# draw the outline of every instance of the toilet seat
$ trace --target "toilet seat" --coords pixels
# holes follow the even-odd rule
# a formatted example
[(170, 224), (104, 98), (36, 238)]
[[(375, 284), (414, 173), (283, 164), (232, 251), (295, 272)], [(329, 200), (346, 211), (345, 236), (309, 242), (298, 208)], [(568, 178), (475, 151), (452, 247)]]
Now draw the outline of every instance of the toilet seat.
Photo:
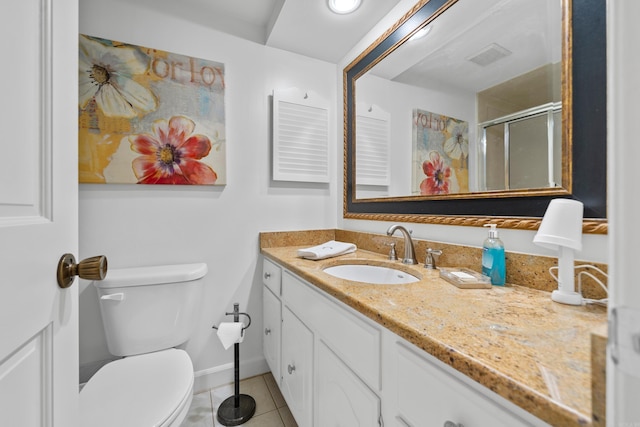
[(192, 362), (185, 350), (169, 349), (151, 353), (128, 357), (111, 362), (104, 366), (89, 380), (80, 393), (80, 425), (95, 427), (166, 427), (174, 425), (174, 421), (181, 422), (187, 412), (192, 399), (194, 375)]

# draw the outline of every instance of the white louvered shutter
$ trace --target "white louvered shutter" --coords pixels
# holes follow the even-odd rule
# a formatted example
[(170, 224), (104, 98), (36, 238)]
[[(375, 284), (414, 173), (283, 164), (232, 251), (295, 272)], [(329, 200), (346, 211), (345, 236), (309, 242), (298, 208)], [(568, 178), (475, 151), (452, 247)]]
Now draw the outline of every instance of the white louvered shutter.
[(390, 186), (390, 164), (389, 159), (390, 151), (390, 114), (375, 105), (368, 106), (358, 103), (356, 110), (356, 185), (363, 185)]
[(329, 163), (329, 102), (325, 99), (312, 92), (304, 92), (297, 89), (288, 89), (284, 90), (274, 90), (273, 97), (274, 110), (273, 127), (273, 181), (296, 181), (326, 183), (330, 182)]

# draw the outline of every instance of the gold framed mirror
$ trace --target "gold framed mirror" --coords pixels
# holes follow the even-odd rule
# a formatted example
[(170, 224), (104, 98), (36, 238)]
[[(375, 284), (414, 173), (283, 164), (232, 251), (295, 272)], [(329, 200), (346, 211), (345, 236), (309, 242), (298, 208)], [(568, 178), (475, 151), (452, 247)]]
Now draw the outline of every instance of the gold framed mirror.
[[(576, 198), (585, 204), (584, 232), (606, 234), (606, 47), (604, 6), (593, 1), (551, 0), (540, 2), (521, 0), (422, 0), (344, 69), (344, 122), (344, 218), (479, 226), (492, 221), (504, 228), (536, 229), (549, 201), (555, 197)], [(367, 142), (386, 143), (387, 147), (372, 155)], [(424, 42), (415, 42), (415, 36), (429, 30)], [(511, 92), (519, 93), (517, 102), (504, 97)], [(543, 146), (537, 152), (521, 151), (537, 145)], [(498, 171), (496, 179), (486, 171)], [(520, 135), (529, 135), (529, 140), (520, 140)], [(366, 165), (367, 157), (373, 157), (373, 163)]]

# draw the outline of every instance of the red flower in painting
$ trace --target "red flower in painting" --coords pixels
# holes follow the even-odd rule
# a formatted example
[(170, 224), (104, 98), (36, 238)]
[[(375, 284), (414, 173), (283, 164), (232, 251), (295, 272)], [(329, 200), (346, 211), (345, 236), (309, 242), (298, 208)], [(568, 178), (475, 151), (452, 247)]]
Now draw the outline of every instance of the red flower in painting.
[(144, 134), (133, 135), (129, 137), (132, 151), (142, 154), (131, 163), (139, 184), (215, 184), (218, 175), (207, 165), (198, 160), (208, 155), (211, 149), (211, 143), (208, 137), (201, 135), (191, 135), (195, 128), (195, 122), (183, 116), (173, 116), (168, 122), (164, 119), (158, 120), (153, 125), (154, 135)]
[(420, 185), (420, 190), (422, 195), (426, 195), (449, 194), (449, 179), (451, 175), (451, 171), (449, 167), (445, 165), (438, 152), (433, 151), (429, 153), (430, 159), (423, 162), (423, 171), (427, 178), (422, 181)]

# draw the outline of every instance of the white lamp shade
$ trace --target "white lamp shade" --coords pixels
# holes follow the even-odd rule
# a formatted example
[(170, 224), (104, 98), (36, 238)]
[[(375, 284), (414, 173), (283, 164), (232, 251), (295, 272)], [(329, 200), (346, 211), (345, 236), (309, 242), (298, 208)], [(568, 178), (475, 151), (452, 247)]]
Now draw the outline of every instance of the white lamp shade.
[(576, 200), (555, 198), (551, 201), (545, 213), (537, 233), (533, 240), (534, 243), (544, 247), (556, 250), (560, 247), (564, 247), (579, 251), (582, 249), (582, 228), (583, 212), (584, 208), (583, 203)]

